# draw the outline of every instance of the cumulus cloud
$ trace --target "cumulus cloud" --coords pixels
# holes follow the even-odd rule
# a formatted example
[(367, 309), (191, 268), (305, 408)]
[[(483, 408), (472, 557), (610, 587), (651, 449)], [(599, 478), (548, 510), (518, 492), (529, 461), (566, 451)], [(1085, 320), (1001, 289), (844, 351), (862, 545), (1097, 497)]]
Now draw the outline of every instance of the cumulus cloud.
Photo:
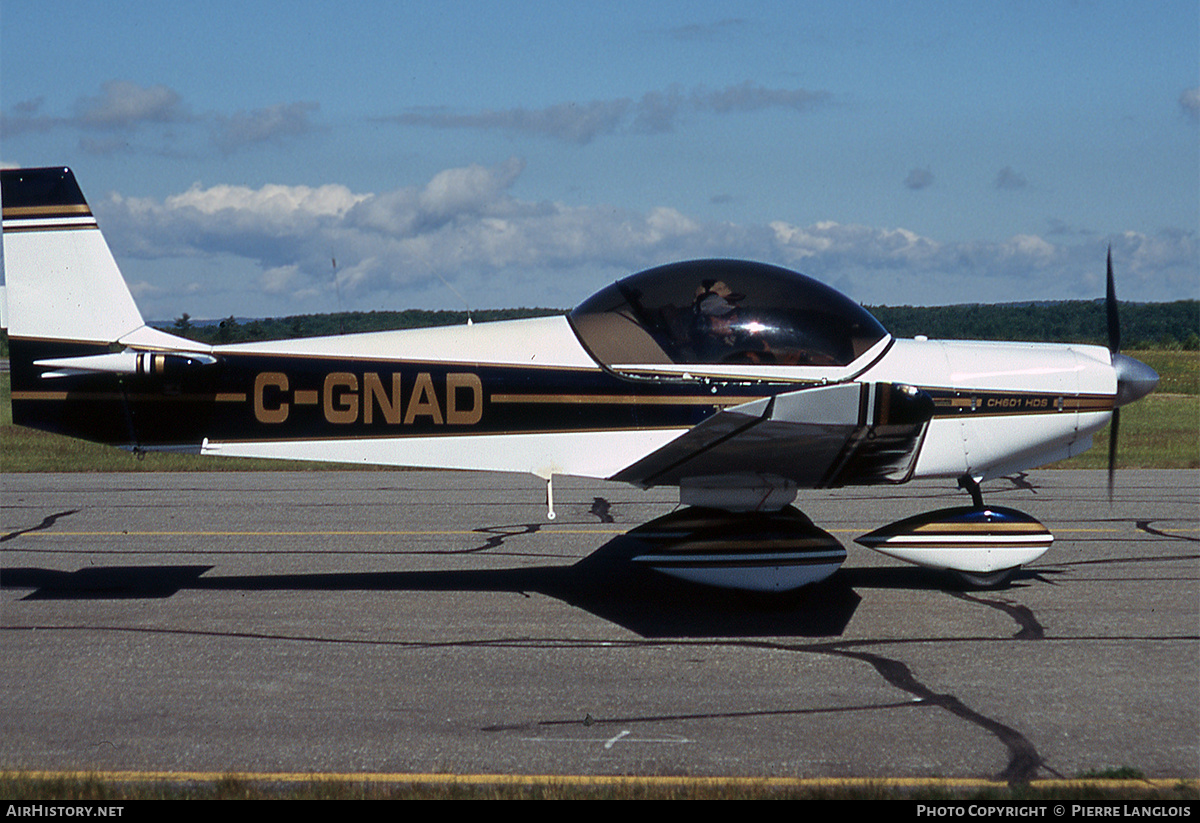
[(480, 214), (503, 197), (505, 191), (513, 185), (525, 168), (525, 163), (521, 158), (513, 157), (505, 162), (490, 168), (475, 164), (467, 167), (450, 169), (437, 173), (422, 190), (418, 199), (421, 208), (431, 215), (445, 217), (463, 213)]
[(151, 198), (124, 198), (115, 194), (97, 206), (105, 213), (106, 226), (111, 221), (121, 233), (121, 246), (127, 255), (146, 259), (208, 257), (227, 255), (248, 259), (264, 269), (297, 264), (297, 256), (306, 257), (314, 271), (319, 257), (329, 253), (321, 244), (353, 206), (370, 195), (353, 193), (343, 186), (333, 184), (319, 187), (268, 185), (256, 189), (240, 186), (219, 185), (206, 188), (196, 184), (186, 191), (159, 201)]
[[(1047, 236), (1024, 234), (1001, 241), (946, 242), (907, 229), (823, 221), (802, 225), (780, 220), (761, 225), (705, 221), (664, 205), (641, 212), (602, 206), (523, 201), (510, 193), (526, 165), (519, 157), (491, 166), (474, 165), (443, 170), (423, 183), (375, 193), (354, 192), (343, 186), (197, 186), (161, 200), (113, 196), (95, 205), (103, 227), (123, 256), (152, 261), (171, 272), (170, 259), (227, 261), (212, 268), (240, 273), (214, 276), (207, 291), (219, 294), (242, 289), (237, 303), (206, 312), (210, 316), (330, 311), (336, 308), (458, 304), (451, 292), (467, 294), (473, 307), (528, 305), (570, 306), (615, 277), (668, 261), (708, 257), (737, 257), (775, 262), (811, 274), (867, 303), (937, 303), (1010, 300), (1035, 294), (1048, 299), (1102, 295), (1104, 246), (1112, 242), (1126, 299), (1173, 299), (1193, 292), (1197, 258), (1196, 233), (1184, 231), (1082, 238), (1069, 245)], [(183, 310), (204, 316), (196, 302), (149, 315), (166, 317)]]
[(798, 263), (816, 258), (820, 260), (823, 267), (846, 264), (876, 268), (894, 268), (898, 266), (924, 265), (936, 258), (942, 248), (941, 244), (905, 229), (890, 229), (823, 221), (804, 227), (796, 226), (783, 221), (774, 221), (770, 225), (778, 252), (792, 262)]
[(350, 208), (371, 195), (353, 193), (344, 186), (331, 184), (318, 187), (277, 185), (269, 184), (257, 189), (241, 186), (219, 185), (208, 188), (196, 184), (186, 192), (166, 198), (164, 205), (168, 211), (182, 211), (193, 210), (205, 215), (250, 215), (275, 224), (291, 223), (299, 214), (308, 217), (337, 217), (345, 214)]
[(912, 168), (904, 180), (904, 186), (912, 190), (918, 190), (926, 188), (932, 185), (934, 181), (934, 177), (930, 169)]
[(716, 114), (746, 113), (771, 108), (783, 108), (801, 112), (831, 98), (829, 92), (800, 89), (772, 89), (747, 81), (740, 84), (714, 90), (699, 87), (689, 92), (676, 84), (661, 91), (646, 92), (638, 101), (627, 98), (582, 102), (563, 102), (540, 109), (517, 108), (485, 111), (473, 114), (456, 114), (438, 110), (416, 109), (384, 120), (402, 125), (452, 129), (459, 128), (503, 131), (549, 137), (578, 144), (586, 144), (600, 136), (624, 132), (661, 133), (673, 130), (682, 114), (706, 112)]
[[(638, 267), (660, 255), (675, 257), (687, 247), (702, 247), (702, 224), (671, 208), (659, 207), (642, 214), (605, 207), (574, 207), (556, 203), (533, 203), (513, 198), (509, 192), (525, 165), (521, 159), (513, 158), (491, 167), (473, 166), (443, 170), (423, 184), (377, 193), (355, 193), (341, 186), (310, 187), (201, 185), (162, 200), (113, 196), (97, 205), (107, 232), (118, 235), (124, 253), (144, 259), (232, 255), (252, 262), (260, 269), (260, 289), (271, 294), (306, 294), (330, 284), (330, 252), (340, 261), (336, 284), (347, 298), (429, 285), (429, 278), (457, 278), (464, 269), (479, 272), (533, 267), (568, 268), (600, 262)], [(502, 306), (509, 300), (494, 298)]]

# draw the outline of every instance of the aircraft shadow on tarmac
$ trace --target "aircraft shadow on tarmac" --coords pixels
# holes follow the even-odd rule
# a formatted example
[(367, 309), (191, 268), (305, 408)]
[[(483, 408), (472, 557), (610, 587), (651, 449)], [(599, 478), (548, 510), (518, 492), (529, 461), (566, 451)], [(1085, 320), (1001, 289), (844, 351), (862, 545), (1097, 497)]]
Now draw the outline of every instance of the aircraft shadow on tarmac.
[[(784, 594), (761, 594), (719, 589), (679, 581), (629, 562), (636, 546), (622, 534), (573, 565), (483, 570), (374, 572), (204, 576), (215, 567), (203, 565), (89, 567), (72, 572), (34, 568), (6, 568), (0, 583), (4, 589), (35, 589), (23, 600), (102, 600), (167, 598), (181, 590), (333, 592), (373, 591), (408, 592), (537, 592), (584, 610), (645, 637), (743, 637), (766, 636), (826, 637), (842, 635), (861, 600), (858, 589), (954, 590), (955, 584), (947, 575), (913, 566), (842, 569), (826, 581)], [(1017, 585), (1036, 574), (1024, 571), (1016, 576)]]

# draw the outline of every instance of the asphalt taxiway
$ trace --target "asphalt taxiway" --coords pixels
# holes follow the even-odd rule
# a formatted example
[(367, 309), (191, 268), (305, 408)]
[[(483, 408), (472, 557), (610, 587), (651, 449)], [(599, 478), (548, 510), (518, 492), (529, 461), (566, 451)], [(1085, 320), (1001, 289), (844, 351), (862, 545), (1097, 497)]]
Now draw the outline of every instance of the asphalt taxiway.
[(986, 502), (1026, 510), (1055, 532), (1055, 547), (1002, 591), (963, 591), (943, 576), (885, 558), (853, 545), (853, 538), (899, 518), (968, 501), (950, 482), (802, 493), (796, 504), (851, 552), (845, 567), (826, 582), (785, 596), (752, 596), (685, 584), (628, 564), (607, 548), (620, 533), (673, 509), (672, 492), (556, 477), (556, 520), (545, 519), (544, 488), (533, 478), (470, 472), (361, 472), (4, 475), (0, 545), (0, 768), (19, 769), (705, 775), (1044, 778), (1130, 767), (1152, 777), (1200, 777), (1200, 471), (1122, 471), (1110, 506), (1104, 472), (1038, 471), (984, 484)]

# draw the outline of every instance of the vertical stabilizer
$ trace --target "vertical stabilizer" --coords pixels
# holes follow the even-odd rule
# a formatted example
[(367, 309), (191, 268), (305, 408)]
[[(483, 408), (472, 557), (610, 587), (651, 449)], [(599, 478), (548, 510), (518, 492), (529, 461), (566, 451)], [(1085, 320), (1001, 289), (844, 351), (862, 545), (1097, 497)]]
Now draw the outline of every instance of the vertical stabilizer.
[(56, 168), (0, 170), (0, 201), (3, 207), (3, 243), (4, 277), (0, 299), (0, 315), (12, 338), (45, 339), (111, 343), (145, 325), (70, 168)]

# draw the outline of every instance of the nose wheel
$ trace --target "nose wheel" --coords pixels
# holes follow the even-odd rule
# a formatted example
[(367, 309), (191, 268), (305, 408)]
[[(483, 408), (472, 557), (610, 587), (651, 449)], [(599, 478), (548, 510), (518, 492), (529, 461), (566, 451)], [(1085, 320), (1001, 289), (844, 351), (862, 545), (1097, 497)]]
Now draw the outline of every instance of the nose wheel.
[[(1005, 587), (1021, 566), (1013, 566), (1008, 568), (987, 572), (976, 572), (961, 570), (954, 570), (953, 574), (965, 587), (973, 589), (995, 589)], [(966, 473), (958, 479), (958, 487), (967, 491), (971, 495), (973, 506), (977, 509), (984, 509), (982, 493), (979, 483), (971, 474)]]
[(961, 571), (955, 571), (953, 575), (968, 588), (977, 589), (997, 589), (1006, 587), (1021, 566), (1015, 566), (1010, 568), (984, 573)]

